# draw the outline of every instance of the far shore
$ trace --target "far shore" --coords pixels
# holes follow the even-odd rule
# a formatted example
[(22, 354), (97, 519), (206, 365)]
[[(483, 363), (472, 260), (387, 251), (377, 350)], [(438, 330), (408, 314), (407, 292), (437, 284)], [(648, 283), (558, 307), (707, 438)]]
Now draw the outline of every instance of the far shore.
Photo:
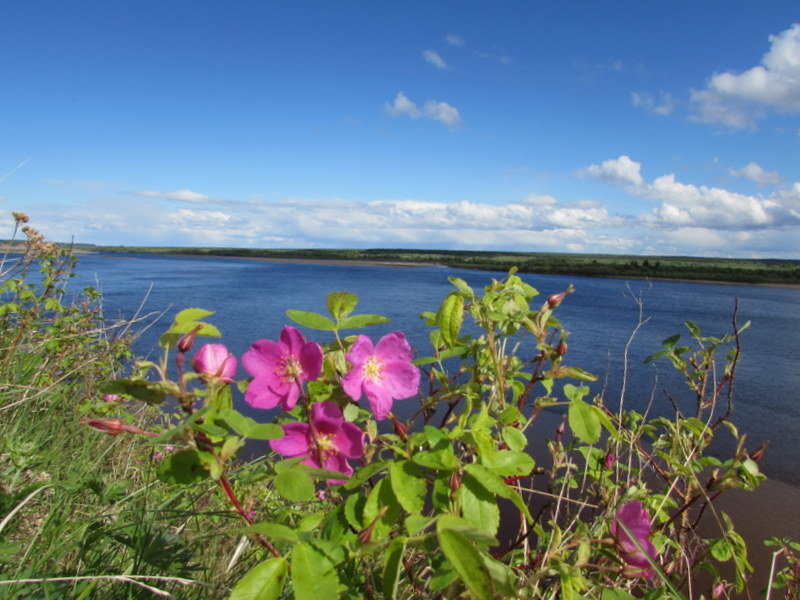
[[(186, 253), (170, 253), (163, 256), (198, 257), (209, 257), (225, 259), (250, 260), (265, 262), (330, 266), (356, 266), (394, 268), (432, 267), (447, 267), (448, 265), (432, 262), (349, 259), (257, 257), (249, 256), (209, 255)], [(772, 287), (792, 289), (800, 289), (800, 284), (767, 282), (761, 283), (704, 279), (654, 277), (631, 275), (619, 275), (615, 276), (599, 275), (574, 275), (578, 277), (593, 277), (607, 279), (612, 279), (664, 281), (709, 284), (738, 285)], [(481, 271), (486, 269), (478, 269), (467, 266), (461, 266), (452, 268)], [(109, 257), (121, 259), (132, 257), (114, 256)], [(530, 272), (529, 275), (536, 275), (536, 272)], [(78, 253), (97, 253), (84, 251)], [(545, 273), (550, 276), (556, 273)], [(563, 276), (569, 276), (569, 273), (564, 273)], [(114, 253), (103, 253), (109, 255)]]

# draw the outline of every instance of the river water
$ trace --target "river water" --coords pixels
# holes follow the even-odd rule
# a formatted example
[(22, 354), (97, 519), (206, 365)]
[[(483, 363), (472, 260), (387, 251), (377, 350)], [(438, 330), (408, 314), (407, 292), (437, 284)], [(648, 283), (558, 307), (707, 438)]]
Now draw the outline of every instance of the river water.
[[(571, 282), (576, 288), (556, 313), (570, 335), (566, 362), (600, 375), (598, 382), (591, 385), (593, 394), (603, 392), (607, 406), (616, 408), (622, 398), (627, 408), (667, 415), (672, 411), (665, 389), (690, 413), (689, 398), (666, 360), (644, 365), (643, 359), (660, 349), (662, 340), (678, 332), (689, 339), (684, 320), (694, 321), (705, 335), (719, 336), (732, 330), (732, 315), (738, 298), (738, 323), (753, 322), (741, 337), (743, 351), (737, 370), (733, 422), (748, 435), (748, 448), (754, 449), (764, 440), (772, 441), (760, 465), (769, 477), (800, 486), (800, 457), (796, 444), (800, 422), (800, 289), (706, 283), (587, 278), (583, 277), (527, 274), (522, 278), (540, 291), (542, 303), (550, 293), (563, 291)], [(324, 313), (327, 293), (343, 289), (357, 294), (361, 300), (356, 311), (388, 315), (392, 323), (361, 331), (374, 339), (390, 331), (403, 330), (419, 355), (429, 355), (428, 328), (418, 316), (422, 311), (434, 311), (452, 288), (447, 276), (461, 277), (476, 289), (505, 274), (427, 266), (401, 268), (283, 263), (242, 259), (123, 254), (88, 254), (80, 257), (77, 277), (69, 283), (73, 291), (92, 284), (103, 292), (107, 316), (130, 318), (144, 301), (143, 312), (167, 311), (161, 322), (143, 333), (134, 347), (139, 355), (157, 356), (156, 340), (178, 310), (192, 306), (217, 311), (209, 320), (221, 329), (224, 343), (239, 357), (258, 338), (276, 339), (283, 325), (291, 322), (283, 314), (289, 307)], [(645, 322), (629, 345), (625, 395), (621, 398), (625, 349), (640, 320), (640, 310)], [(305, 331), (306, 335), (325, 342), (325, 333)], [(238, 409), (259, 417), (242, 402)], [(720, 452), (728, 449), (724, 432)], [(402, 415), (402, 401), (394, 409)]]

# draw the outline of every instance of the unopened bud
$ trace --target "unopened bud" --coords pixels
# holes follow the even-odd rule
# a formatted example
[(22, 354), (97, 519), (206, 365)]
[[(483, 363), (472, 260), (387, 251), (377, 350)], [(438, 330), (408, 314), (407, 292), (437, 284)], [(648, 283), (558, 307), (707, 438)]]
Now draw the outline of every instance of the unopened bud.
[(559, 356), (563, 357), (567, 352), (568, 348), (568, 346), (564, 339), (561, 339), (559, 343), (556, 348), (556, 352)]
[(554, 308), (560, 305), (566, 296), (566, 292), (561, 292), (563, 293), (553, 294), (548, 297), (547, 302), (549, 308)]
[(450, 489), (454, 492), (461, 488), (461, 477), (458, 471), (453, 471), (449, 480), (449, 485)]
[(724, 597), (723, 595), (725, 592), (725, 583), (718, 583), (713, 587), (711, 596), (712, 600), (719, 600)]
[(555, 441), (558, 443), (562, 442), (563, 435), (565, 431), (565, 423), (566, 422), (562, 421), (561, 422), (557, 428), (556, 431)]
[(755, 461), (759, 461), (762, 457), (766, 449), (766, 447), (770, 440), (765, 440), (757, 449), (748, 454), (750, 458)]
[(108, 418), (104, 419), (88, 420), (86, 424), (99, 430), (114, 436), (119, 435), (123, 430), (125, 424), (123, 420), (118, 418)]
[(374, 528), (374, 522), (368, 526), (360, 531), (358, 534), (358, 539), (361, 544), (364, 545), (368, 544), (371, 540), (371, 536)]
[(179, 340), (177, 346), (179, 351), (184, 353), (188, 352), (192, 349), (197, 333), (201, 329), (201, 325), (198, 325), (190, 331), (182, 336)]
[(407, 441), (408, 435), (407, 437), (408, 427), (404, 424), (400, 422), (395, 420), (393, 424), (395, 434), (399, 436), (403, 441)]
[(603, 463), (604, 464), (604, 468), (609, 469), (613, 464), (615, 460), (615, 455), (610, 451), (605, 455)]

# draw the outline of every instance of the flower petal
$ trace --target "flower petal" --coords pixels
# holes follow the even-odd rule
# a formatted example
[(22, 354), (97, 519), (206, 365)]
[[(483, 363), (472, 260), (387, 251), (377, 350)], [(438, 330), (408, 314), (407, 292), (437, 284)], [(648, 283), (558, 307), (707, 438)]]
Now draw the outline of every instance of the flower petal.
[(362, 384), (364, 380), (364, 366), (360, 364), (359, 365), (352, 367), (344, 376), (341, 381), (343, 389), (348, 396), (356, 402), (358, 402), (362, 394)]
[(242, 357), (242, 364), (251, 376), (256, 376), (266, 371), (274, 373), (279, 364), (284, 352), (282, 348), (277, 342), (270, 340), (258, 340), (252, 344), (250, 348)]
[(284, 433), (284, 437), (274, 440), (270, 440), (269, 444), (272, 450), (288, 457), (293, 457), (306, 455), (310, 454), (311, 440), (310, 428), (308, 424), (302, 423), (289, 423), (282, 426)]
[(383, 420), (387, 416), (391, 409), (392, 405), (392, 398), (388, 391), (384, 388), (382, 384), (377, 384), (365, 379), (363, 383), (363, 388), (369, 402), (371, 410), (377, 420)]
[(299, 356), (304, 344), (307, 342), (301, 332), (294, 327), (290, 326), (284, 326), (279, 337), (280, 342), (286, 349), (287, 353), (296, 357)]
[(359, 335), (357, 339), (345, 357), (354, 367), (363, 364), (369, 357), (373, 355), (373, 345), (371, 341), (367, 336)]
[(415, 395), (419, 392), (420, 373), (418, 368), (409, 362), (392, 361), (386, 363), (384, 367), (382, 384), (389, 394), (396, 399), (404, 399)]
[(343, 422), (339, 430), (334, 436), (332, 441), (334, 446), (340, 454), (348, 458), (361, 458), (364, 453), (364, 434), (355, 424), (348, 422)]
[(307, 380), (317, 380), (322, 369), (323, 355), (321, 346), (315, 342), (308, 342), (303, 345), (299, 355), (299, 360), (302, 370), (302, 377)]
[(375, 348), (374, 354), (385, 362), (390, 361), (399, 361), (410, 362), (412, 359), (412, 353), (411, 348), (404, 334), (400, 332), (394, 332), (383, 336)]
[(245, 395), (246, 402), (255, 408), (262, 409), (270, 409), (276, 407), (283, 397), (275, 392), (272, 387), (273, 377), (268, 371), (261, 375), (257, 376), (250, 382)]

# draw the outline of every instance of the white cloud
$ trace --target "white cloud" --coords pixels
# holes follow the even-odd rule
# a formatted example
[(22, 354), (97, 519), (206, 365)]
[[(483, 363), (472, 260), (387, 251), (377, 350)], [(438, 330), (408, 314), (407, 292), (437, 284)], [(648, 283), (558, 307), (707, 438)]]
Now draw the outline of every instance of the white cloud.
[(204, 202), (210, 199), (208, 196), (185, 189), (172, 192), (160, 192), (151, 190), (135, 191), (130, 193), (138, 196), (150, 198), (178, 201), (191, 202), (195, 203)]
[(769, 111), (791, 114), (800, 113), (800, 24), (794, 24), (791, 28), (769, 37), (771, 48), (762, 58), (761, 64), (739, 74), (729, 72), (715, 73), (709, 80), (704, 90), (692, 90), (691, 97), (695, 113), (693, 119), (702, 122), (721, 125), (734, 129), (752, 128), (757, 120), (766, 116)]
[(461, 36), (454, 34), (447, 34), (445, 37), (445, 42), (450, 45), (458, 47), (463, 47), (465, 44), (465, 40)]
[(436, 52), (432, 50), (425, 50), (422, 54), (425, 61), (439, 69), (447, 69), (448, 66), (445, 60)]
[(593, 164), (580, 171), (578, 175), (585, 176), (591, 176), (607, 183), (616, 184), (626, 184), (641, 185), (644, 181), (640, 172), (641, 168), (641, 164), (632, 160), (627, 155), (621, 155), (619, 158), (606, 160), (600, 165)]
[(768, 185), (781, 183), (782, 179), (779, 173), (775, 171), (768, 171), (756, 163), (752, 162), (739, 170), (732, 169), (728, 172), (735, 177), (743, 177), (752, 181), (760, 185)]
[(640, 108), (652, 113), (664, 116), (671, 114), (676, 106), (676, 102), (670, 93), (666, 92), (660, 92), (658, 102), (651, 94), (644, 92), (631, 92), (631, 96), (632, 102), (635, 107)]
[(385, 103), (385, 109), (388, 114), (395, 117), (406, 116), (415, 119), (422, 117), (441, 122), (452, 130), (456, 128), (461, 122), (461, 117), (457, 108), (445, 102), (440, 102), (433, 100), (428, 100), (421, 109), (402, 92), (399, 92), (396, 97), (393, 103)]

